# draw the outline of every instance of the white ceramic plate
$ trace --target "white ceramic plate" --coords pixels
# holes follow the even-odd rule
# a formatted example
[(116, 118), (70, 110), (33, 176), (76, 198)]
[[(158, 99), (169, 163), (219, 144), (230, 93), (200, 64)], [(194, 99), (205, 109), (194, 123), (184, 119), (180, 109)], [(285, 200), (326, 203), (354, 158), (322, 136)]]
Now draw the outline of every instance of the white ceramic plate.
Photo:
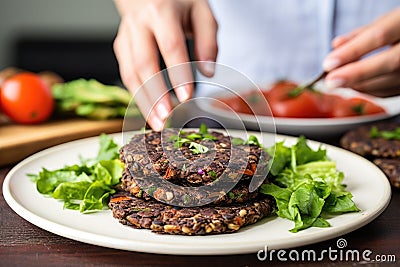
[[(231, 111), (222, 109), (214, 106), (214, 101), (202, 101), (198, 107), (212, 117), (218, 119), (226, 127), (242, 129), (242, 122), (248, 129), (259, 130), (274, 132), (276, 126), (276, 132), (281, 134), (300, 135), (305, 135), (309, 137), (316, 137), (337, 135), (363, 124), (389, 118), (400, 114), (400, 96), (388, 98), (377, 98), (358, 93), (353, 90), (345, 88), (336, 89), (334, 93), (347, 97), (356, 95), (367, 98), (381, 105), (386, 110), (386, 114), (369, 115), (343, 118), (285, 118), (277, 117), (273, 118), (268, 116), (255, 116), (242, 113), (238, 113), (233, 115)], [(213, 95), (207, 96), (211, 99), (221, 98), (221, 94), (214, 96)]]
[[(167, 254), (201, 255), (255, 253), (266, 246), (270, 249), (280, 249), (301, 246), (318, 242), (342, 235), (361, 227), (374, 219), (385, 209), (389, 202), (391, 194), (390, 186), (386, 177), (377, 167), (365, 159), (342, 149), (326, 145), (329, 156), (337, 162), (338, 168), (346, 173), (345, 183), (354, 196), (354, 201), (362, 212), (339, 215), (328, 220), (333, 227), (327, 228), (311, 228), (294, 234), (288, 231), (294, 226), (290, 221), (275, 217), (267, 218), (253, 225), (245, 227), (236, 233), (230, 234), (207, 236), (180, 236), (155, 234), (148, 230), (134, 229), (120, 224), (117, 220), (113, 218), (110, 210), (89, 214), (82, 214), (76, 211), (63, 209), (63, 204), (56, 200), (44, 196), (37, 192), (34, 184), (25, 174), (30, 173), (37, 173), (43, 167), (54, 169), (78, 162), (80, 154), (85, 157), (94, 157), (97, 151), (99, 138), (95, 137), (76, 141), (56, 146), (38, 153), (26, 159), (12, 169), (6, 177), (3, 186), (3, 193), (6, 201), (15, 212), (28, 221), (37, 226), (55, 234), (83, 242), (101, 246), (133, 251)], [(271, 134), (263, 134), (263, 145), (270, 145), (275, 139)], [(277, 136), (276, 140), (284, 139), (289, 145), (296, 142), (295, 138), (284, 136)], [(238, 131), (229, 131), (232, 136), (245, 137), (245, 133)], [(114, 138), (121, 143), (122, 135), (117, 133)], [(314, 149), (321, 144), (310, 141), (309, 143)]]

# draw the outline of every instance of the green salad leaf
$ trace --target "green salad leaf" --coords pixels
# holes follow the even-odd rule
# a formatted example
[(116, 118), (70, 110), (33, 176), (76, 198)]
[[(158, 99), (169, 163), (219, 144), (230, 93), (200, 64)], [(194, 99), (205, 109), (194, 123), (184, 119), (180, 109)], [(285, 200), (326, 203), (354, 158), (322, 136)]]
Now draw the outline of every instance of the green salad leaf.
[(328, 159), (326, 154), (326, 150), (320, 147), (316, 150), (312, 150), (308, 145), (304, 137), (300, 137), (297, 143), (290, 147), (285, 146), (283, 142), (276, 143), (273, 147), (266, 148), (267, 153), (274, 157), (270, 172), (272, 175), (272, 183), (261, 186), (260, 192), (274, 197), (277, 205), (277, 209), (276, 214), (280, 217), (294, 221), (295, 225), (290, 231), (295, 232), (311, 227), (329, 227), (330, 225), (326, 218), (327, 215), (360, 211), (352, 200), (352, 193), (345, 191), (345, 186), (342, 182), (344, 178), (344, 174), (338, 171), (335, 162)]
[(123, 163), (119, 159), (118, 146), (113, 139), (103, 133), (100, 137), (100, 147), (96, 157), (88, 159), (81, 158), (81, 163), (64, 167), (59, 169), (50, 171), (44, 168), (37, 174), (32, 174), (28, 175), (36, 182), (36, 187), (39, 192), (59, 200), (64, 201), (64, 208), (78, 210), (83, 213), (91, 212), (105, 208), (107, 205), (109, 196), (115, 192), (114, 188), (120, 181), (124, 167)]
[(77, 79), (64, 83), (58, 83), (52, 86), (52, 94), (56, 102), (57, 110), (64, 114), (73, 114), (82, 117), (99, 120), (104, 120), (114, 118), (127, 116), (132, 117), (140, 116), (140, 112), (134, 101), (131, 102), (132, 96), (126, 89), (113, 85), (106, 85), (94, 79)]

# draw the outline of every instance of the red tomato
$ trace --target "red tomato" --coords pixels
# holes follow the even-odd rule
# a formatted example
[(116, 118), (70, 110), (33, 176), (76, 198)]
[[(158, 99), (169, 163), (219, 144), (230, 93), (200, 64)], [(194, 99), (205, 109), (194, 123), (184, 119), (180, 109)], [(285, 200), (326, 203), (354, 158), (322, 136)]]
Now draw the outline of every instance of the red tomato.
[[(305, 90), (296, 96), (289, 95), (298, 85), (290, 81), (280, 81), (273, 85), (270, 90), (263, 90), (263, 94), (267, 101), (271, 109), (273, 115), (277, 117), (298, 118), (325, 118), (340, 117), (357, 116), (371, 114), (382, 113), (386, 112), (383, 108), (365, 99), (359, 98), (345, 99), (340, 96), (321, 93), (309, 90)], [(253, 114), (253, 112), (258, 115), (270, 115), (269, 111), (264, 100), (260, 94), (256, 91), (252, 91), (240, 97), (223, 98), (219, 100), (225, 103), (236, 112), (243, 113)]]
[(345, 117), (365, 115), (376, 114), (381, 113), (385, 113), (385, 110), (383, 108), (368, 100), (360, 98), (352, 98), (348, 99), (340, 98), (332, 109), (329, 115), (331, 117)]
[(7, 79), (2, 85), (0, 92), (0, 105), (7, 116), (14, 121), (20, 123), (38, 123), (44, 121), (49, 118), (54, 108), (54, 101), (52, 96), (50, 87), (40, 79), (40, 77), (35, 74), (27, 72), (21, 72)]
[(218, 102), (215, 102), (215, 105), (220, 108), (227, 110), (231, 110), (231, 109), (236, 112), (250, 114), (252, 113), (250, 107), (245, 103), (243, 99), (235, 96), (235, 97), (224, 98), (218, 99)]
[(272, 99), (270, 102), (270, 105), (273, 115), (278, 117), (301, 118), (310, 118), (323, 117), (318, 106), (317, 98), (315, 97), (315, 93), (309, 91), (305, 91), (299, 95), (295, 97), (288, 97), (282, 100), (276, 100)]
[(274, 84), (273, 84), (269, 90), (263, 92), (265, 96), (269, 101), (273, 101), (277, 99), (281, 100), (282, 99), (286, 99), (288, 95), (289, 91), (290, 92), (298, 86), (296, 83), (289, 81), (280, 81)]
[(235, 96), (227, 98), (221, 98), (216, 101), (214, 105), (220, 108), (228, 110), (232, 110), (239, 113), (251, 114), (262, 115), (272, 115), (268, 108), (268, 104), (266, 99), (264, 95), (258, 91), (251, 91), (251, 92), (244, 94), (240, 96)]

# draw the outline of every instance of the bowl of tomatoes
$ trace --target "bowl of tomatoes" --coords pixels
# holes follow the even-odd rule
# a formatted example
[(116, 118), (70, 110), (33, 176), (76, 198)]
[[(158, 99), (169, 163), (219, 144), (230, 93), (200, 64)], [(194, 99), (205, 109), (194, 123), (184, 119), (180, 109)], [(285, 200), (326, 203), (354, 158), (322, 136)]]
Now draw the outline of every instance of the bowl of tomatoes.
[(400, 105), (395, 105), (396, 101), (379, 101), (380, 99), (346, 88), (330, 91), (324, 90), (322, 85), (312, 88), (302, 88), (294, 82), (285, 80), (277, 82), (267, 87), (248, 90), (231, 90), (227, 92), (208, 96), (211, 101), (203, 102), (198, 106), (210, 116), (217, 119), (227, 127), (240, 127), (243, 123), (248, 129), (268, 131), (275, 131), (279, 133), (308, 136), (313, 137), (337, 135), (358, 125), (365, 123), (385, 119), (400, 114)]

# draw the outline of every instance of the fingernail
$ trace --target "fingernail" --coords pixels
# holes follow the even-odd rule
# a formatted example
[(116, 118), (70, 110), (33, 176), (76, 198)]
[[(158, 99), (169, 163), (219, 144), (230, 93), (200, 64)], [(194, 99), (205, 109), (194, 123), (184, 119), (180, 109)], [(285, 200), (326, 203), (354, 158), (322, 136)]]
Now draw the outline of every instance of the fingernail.
[(328, 57), (324, 60), (323, 65), (323, 69), (326, 71), (330, 71), (335, 68), (339, 66), (340, 64), (340, 60), (336, 58), (332, 58)]
[(325, 84), (328, 89), (332, 89), (340, 87), (344, 85), (345, 84), (345, 80), (341, 78), (336, 78), (329, 80), (325, 80)]
[(149, 122), (149, 123), (151, 126), (153, 130), (157, 131), (161, 131), (163, 128), (163, 121), (159, 118), (157, 116), (153, 116)]
[(190, 97), (189, 88), (188, 90), (187, 86), (179, 86), (175, 91), (178, 99), (179, 99), (180, 102), (183, 102), (189, 99)]
[(169, 111), (164, 103), (158, 103), (156, 107), (157, 113), (158, 116), (162, 119), (166, 119), (168, 117), (169, 113)]
[(210, 60), (208, 61), (201, 62), (201, 67), (205, 75), (212, 76), (214, 75), (215, 71), (215, 62), (214, 62)]

